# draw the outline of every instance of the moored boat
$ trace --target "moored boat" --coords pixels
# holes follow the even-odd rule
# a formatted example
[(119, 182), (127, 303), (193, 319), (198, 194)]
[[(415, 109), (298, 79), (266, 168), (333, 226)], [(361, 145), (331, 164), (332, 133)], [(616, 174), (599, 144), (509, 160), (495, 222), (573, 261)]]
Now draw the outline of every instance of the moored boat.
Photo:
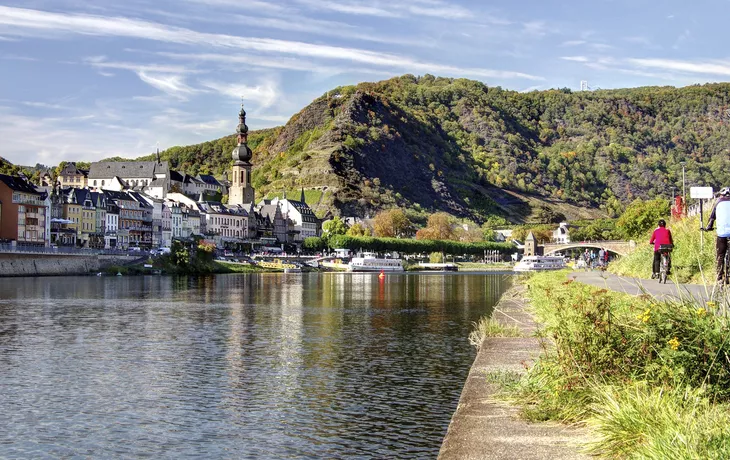
[(366, 252), (352, 258), (352, 259), (348, 265), (348, 271), (355, 272), (399, 272), (404, 271), (401, 259), (393, 258), (380, 258), (374, 253)]
[(525, 256), (514, 266), (513, 270), (517, 272), (533, 271), (556, 270), (562, 269), (566, 267), (565, 260), (563, 256)]

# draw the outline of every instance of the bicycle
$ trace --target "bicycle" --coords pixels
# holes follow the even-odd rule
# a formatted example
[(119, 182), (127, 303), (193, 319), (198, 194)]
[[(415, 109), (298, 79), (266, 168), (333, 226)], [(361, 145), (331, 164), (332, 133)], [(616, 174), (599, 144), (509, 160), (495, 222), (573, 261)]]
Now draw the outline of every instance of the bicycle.
[(659, 249), (661, 256), (659, 279), (659, 284), (666, 284), (667, 279), (671, 262), (671, 253), (673, 249), (673, 244), (664, 244), (660, 245)]

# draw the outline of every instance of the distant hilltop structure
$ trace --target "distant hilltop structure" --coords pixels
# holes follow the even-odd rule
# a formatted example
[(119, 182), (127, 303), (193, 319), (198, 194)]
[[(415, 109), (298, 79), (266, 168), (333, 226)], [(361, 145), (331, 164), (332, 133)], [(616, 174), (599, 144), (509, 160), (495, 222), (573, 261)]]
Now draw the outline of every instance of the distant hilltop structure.
[(590, 87), (587, 80), (583, 80), (581, 81), (580, 82), (580, 91), (589, 91), (600, 90), (601, 88), (596, 86), (596, 87)]

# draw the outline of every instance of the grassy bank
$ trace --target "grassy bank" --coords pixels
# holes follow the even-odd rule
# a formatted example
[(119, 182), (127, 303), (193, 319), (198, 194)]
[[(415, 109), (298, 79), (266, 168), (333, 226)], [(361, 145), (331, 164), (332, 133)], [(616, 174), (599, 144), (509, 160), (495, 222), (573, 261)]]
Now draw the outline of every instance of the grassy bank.
[[(699, 218), (695, 217), (677, 221), (671, 221), (668, 226), (672, 232), (675, 246), (672, 256), (673, 273), (670, 280), (681, 283), (694, 283), (703, 284), (712, 282), (714, 278), (714, 258), (715, 234), (709, 232), (701, 235)], [(637, 242), (637, 248), (633, 253), (610, 264), (608, 270), (619, 275), (629, 276), (648, 279), (651, 275), (651, 265), (653, 258), (653, 246), (648, 244), (651, 235), (650, 231), (645, 237)], [(701, 245), (701, 238), (705, 240)]]
[(647, 296), (634, 297), (567, 281), (566, 272), (537, 274), (528, 280), (528, 296), (539, 322), (543, 325), (539, 333), (551, 346), (521, 381), (510, 389), (512, 397), (523, 406), (523, 415), (532, 420), (553, 420), (588, 424), (595, 434), (595, 441), (588, 449), (597, 456), (616, 458), (730, 458), (730, 337), (727, 318), (713, 314), (717, 306), (688, 299), (663, 303)]

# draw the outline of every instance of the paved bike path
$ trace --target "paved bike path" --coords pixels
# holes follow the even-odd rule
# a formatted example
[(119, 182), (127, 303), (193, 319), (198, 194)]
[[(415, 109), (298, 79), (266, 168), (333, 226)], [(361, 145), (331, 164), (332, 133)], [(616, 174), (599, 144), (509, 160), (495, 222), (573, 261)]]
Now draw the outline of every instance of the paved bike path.
[(708, 300), (712, 292), (712, 285), (706, 286), (694, 284), (678, 284), (669, 279), (666, 284), (661, 284), (656, 280), (617, 276), (617, 275), (601, 271), (575, 271), (567, 276), (580, 282), (587, 284), (633, 295), (648, 294), (660, 299), (681, 298), (689, 296), (699, 300)]

